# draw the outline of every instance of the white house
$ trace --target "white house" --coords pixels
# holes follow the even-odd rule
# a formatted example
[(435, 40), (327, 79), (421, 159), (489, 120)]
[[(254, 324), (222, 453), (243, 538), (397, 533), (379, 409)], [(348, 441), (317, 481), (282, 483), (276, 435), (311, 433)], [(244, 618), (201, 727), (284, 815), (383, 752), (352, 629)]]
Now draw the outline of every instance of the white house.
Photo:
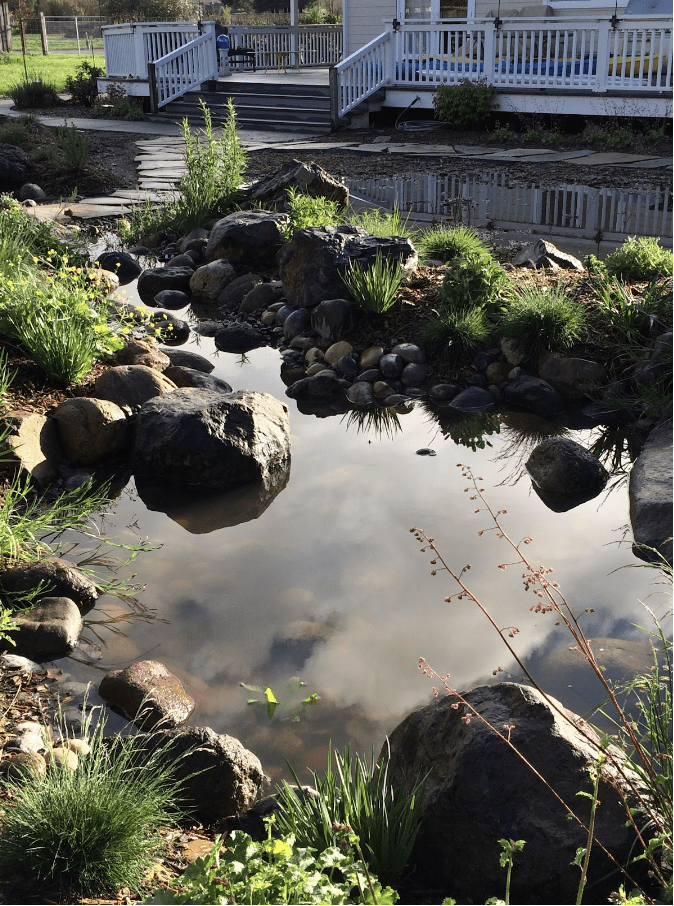
[(378, 0), (343, 0), (344, 58), (333, 75), (333, 93), (340, 115), (358, 108), (373, 92), (385, 93), (384, 105), (405, 107), (413, 100), (421, 107), (430, 107), (438, 85), (483, 80), (496, 89), (499, 108), (505, 111), (620, 116), (672, 116), (672, 0), (614, 0), (614, 4), (581, 0), (552, 0), (537, 4), (507, 0)]

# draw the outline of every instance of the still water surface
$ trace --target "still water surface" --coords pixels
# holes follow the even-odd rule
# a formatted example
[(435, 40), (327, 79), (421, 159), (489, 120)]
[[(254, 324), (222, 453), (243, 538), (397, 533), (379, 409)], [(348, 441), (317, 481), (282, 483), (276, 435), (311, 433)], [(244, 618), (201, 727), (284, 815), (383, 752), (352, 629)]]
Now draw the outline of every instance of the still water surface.
[[(216, 374), (235, 388), (269, 392), (289, 405), (292, 436), (292, 464), (288, 484), (263, 511), (244, 495), (210, 495), (198, 505), (173, 496), (166, 512), (146, 508), (132, 480), (100, 524), (115, 539), (132, 539), (138, 533), (162, 547), (139, 558), (135, 568), (146, 589), (140, 597), (159, 619), (118, 624), (124, 635), (96, 625), (104, 645), (84, 650), (96, 667), (69, 662), (67, 669), (76, 677), (99, 681), (104, 670), (121, 668), (142, 657), (159, 660), (181, 677), (198, 706), (190, 722), (234, 735), (259, 756), (267, 773), (278, 776), (287, 757), (296, 767), (325, 768), (328, 742), (370, 753), (411, 709), (431, 699), (431, 686), (416, 668), (420, 655), (462, 689), (488, 677), (496, 666), (510, 669), (501, 641), (469, 601), (443, 602), (454, 589), (447, 573), (432, 577), (428, 554), (422, 554), (408, 528), (419, 525), (432, 534), (453, 568), (471, 564), (470, 581), (499, 624), (518, 626), (517, 649), (533, 658), (543, 686), (581, 713), (598, 701), (598, 692), (555, 629), (553, 617), (532, 614), (517, 566), (502, 572), (497, 565), (513, 559), (493, 531), (477, 537), (490, 523), (470, 499), (457, 462), (470, 464), (494, 509), (506, 509), (505, 526), (515, 540), (531, 535), (535, 542), (527, 549), (535, 561), (551, 566), (576, 612), (592, 607), (584, 622), (589, 636), (639, 639), (633, 624), (646, 622), (639, 600), (653, 593), (650, 570), (617, 568), (637, 563), (624, 536), (629, 524), (626, 482), (568, 513), (551, 513), (533, 491), (522, 465), (535, 441), (515, 428), (532, 420), (511, 416), (475, 452), (453, 441), (421, 407), (399, 417), (400, 430), (368, 431), (340, 416), (321, 418), (300, 413), (280, 380), (278, 351), (256, 349), (243, 364), (238, 356), (214, 353), (212, 340), (201, 339), (198, 352), (215, 356)], [(243, 682), (272, 687), (279, 697), (286, 679), (299, 675), (320, 701), (303, 710), (300, 722), (279, 719), (293, 709), (285, 701), (272, 721), (248, 705)], [(114, 598), (103, 599), (90, 618), (119, 614), (124, 609)], [(589, 431), (569, 435), (588, 445)], [(431, 447), (437, 456), (419, 456), (416, 450)], [(648, 598), (650, 606), (662, 607), (662, 598)]]

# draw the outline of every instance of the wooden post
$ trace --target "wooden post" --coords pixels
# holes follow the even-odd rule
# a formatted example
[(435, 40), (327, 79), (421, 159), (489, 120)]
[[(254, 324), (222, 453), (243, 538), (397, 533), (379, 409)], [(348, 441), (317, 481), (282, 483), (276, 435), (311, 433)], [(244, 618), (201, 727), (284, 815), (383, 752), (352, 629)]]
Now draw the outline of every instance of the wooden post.
[(46, 25), (45, 15), (42, 13), (40, 13), (40, 20), (41, 36), (42, 50), (44, 56), (49, 54)]
[(25, 25), (24, 20), (20, 18), (20, 33), (22, 49), (22, 53), (25, 59), (27, 52), (26, 40)]
[(9, 6), (7, 2), (0, 2), (0, 50), (3, 52), (10, 52), (12, 48), (12, 44), (11, 27), (9, 17)]
[(335, 65), (331, 64), (329, 68), (330, 109), (331, 126), (333, 131), (337, 131), (339, 127), (339, 76)]
[(147, 71), (149, 83), (150, 99), (150, 110), (152, 114), (158, 113), (159, 108), (156, 75), (156, 63), (150, 60), (147, 64)]

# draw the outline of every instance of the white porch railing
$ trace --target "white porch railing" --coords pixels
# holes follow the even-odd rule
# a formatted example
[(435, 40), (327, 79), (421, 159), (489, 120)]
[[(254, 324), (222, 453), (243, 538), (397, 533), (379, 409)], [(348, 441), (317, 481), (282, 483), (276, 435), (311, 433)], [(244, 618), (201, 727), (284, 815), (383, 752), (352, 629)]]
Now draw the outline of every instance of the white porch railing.
[[(615, 90), (621, 93), (644, 93), (662, 96), (672, 93), (672, 22), (667, 16), (648, 17), (623, 17), (614, 29), (610, 19), (503, 19), (498, 30), (492, 20), (449, 20), (437, 23), (414, 21), (388, 26), (388, 31), (335, 67), (336, 86), (333, 93), (338, 99), (337, 118), (342, 116), (384, 84), (388, 87), (429, 87), (483, 79), (498, 90), (544, 89), (557, 92), (602, 93)], [(359, 86), (356, 102), (353, 85)], [(371, 48), (370, 56), (362, 53)]]
[(343, 34), (341, 25), (295, 26), (270, 26), (228, 26), (228, 32), (234, 46), (254, 50), (256, 66), (261, 68), (268, 64), (276, 66), (278, 54), (297, 54), (288, 61), (294, 66), (296, 61), (300, 67), (320, 66), (324, 67), (338, 62), (342, 59)]
[(200, 36), (205, 31), (214, 31), (215, 23), (177, 22), (167, 23), (137, 23), (103, 26), (102, 30), (106, 65), (106, 77), (114, 78), (148, 79), (148, 62), (155, 62)]
[(365, 45), (345, 60), (330, 69), (331, 115), (334, 128), (338, 126), (339, 120), (382, 87), (391, 84), (391, 72), (393, 68), (391, 32), (386, 32)]
[(150, 83), (150, 94), (152, 113), (160, 108), (210, 79), (216, 79), (218, 74), (218, 64), (215, 40), (215, 23), (208, 23), (211, 27), (204, 34), (171, 52), (148, 64), (148, 71)]

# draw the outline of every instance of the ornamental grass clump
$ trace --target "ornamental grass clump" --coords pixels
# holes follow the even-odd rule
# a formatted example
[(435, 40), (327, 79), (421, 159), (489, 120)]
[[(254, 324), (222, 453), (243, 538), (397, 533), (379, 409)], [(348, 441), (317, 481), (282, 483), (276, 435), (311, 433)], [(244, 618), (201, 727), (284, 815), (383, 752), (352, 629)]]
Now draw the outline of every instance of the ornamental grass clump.
[(3, 781), (6, 797), (0, 822), (0, 867), (5, 875), (16, 874), (41, 882), (54, 883), (75, 894), (99, 895), (104, 892), (115, 893), (122, 885), (138, 892), (148, 870), (161, 855), (165, 845), (157, 832), (160, 827), (176, 822), (186, 814), (179, 804), (183, 784), (172, 776), (173, 764), (164, 751), (142, 752), (135, 736), (117, 737), (114, 750), (107, 747), (104, 735), (105, 721), (101, 718), (89, 741), (91, 753), (81, 757), (75, 771), (56, 761), (44, 776), (29, 775)]
[(459, 227), (433, 226), (420, 237), (418, 244), (420, 254), (422, 258), (439, 260), (446, 263), (468, 258), (491, 259), (491, 255), (487, 246), (480, 238), (475, 230), (469, 227)]
[(365, 310), (377, 313), (384, 313), (390, 309), (394, 303), (404, 275), (404, 269), (400, 260), (385, 259), (379, 249), (373, 264), (369, 267), (357, 262), (350, 262), (346, 270), (340, 277), (356, 302)]
[(388, 756), (376, 763), (373, 752), (370, 764), (358, 755), (352, 756), (348, 746), (343, 754), (333, 753), (337, 770), (333, 770), (331, 749), (326, 774), (322, 777), (312, 771), (316, 796), (301, 793), (301, 784), (293, 768), (288, 765), (299, 793), (285, 782), (277, 788), (281, 810), (276, 820), (282, 834), (294, 833), (299, 847), (310, 847), (321, 853), (338, 842), (337, 829), (346, 825), (358, 839), (364, 861), (382, 883), (394, 885), (402, 875), (417, 836), (426, 778), (416, 782), (410, 790), (393, 788), (388, 778)]
[(568, 298), (564, 283), (559, 283), (548, 292), (538, 287), (527, 287), (513, 292), (509, 298), (498, 327), (501, 334), (518, 340), (522, 348), (526, 350), (528, 359), (533, 362), (542, 351), (549, 350), (561, 350), (569, 348), (582, 337), (586, 326), (584, 307)]

